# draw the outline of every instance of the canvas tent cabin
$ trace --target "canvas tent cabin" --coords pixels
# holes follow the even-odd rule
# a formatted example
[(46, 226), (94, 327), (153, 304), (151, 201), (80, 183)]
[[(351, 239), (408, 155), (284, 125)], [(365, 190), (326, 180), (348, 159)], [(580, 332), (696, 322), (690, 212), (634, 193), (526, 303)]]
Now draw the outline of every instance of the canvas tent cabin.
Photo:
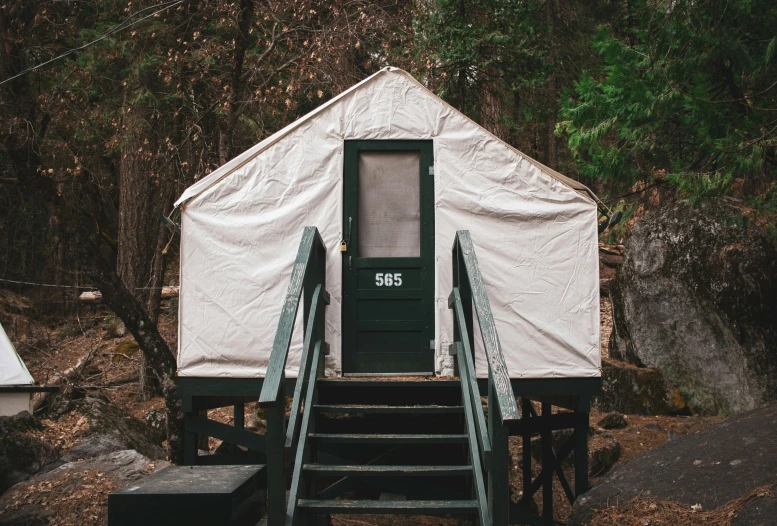
[[(254, 378), (264, 376), (302, 227), (317, 226), (327, 249), (327, 288), (331, 296), (326, 319), (327, 340), (332, 347), (327, 362), (327, 375), (358, 373), (452, 373), (446, 347), (452, 342), (452, 315), (447, 303), (451, 282), (451, 248), (456, 230), (469, 229), (475, 242), (511, 378), (592, 378), (600, 375), (597, 228), (597, 205), (586, 188), (521, 154), (436, 97), (404, 71), (387, 67), (252, 148), (187, 189), (176, 204), (181, 209), (181, 286), (178, 351), (179, 378)], [(285, 376), (295, 378), (302, 341), (298, 333), (290, 352)], [(406, 325), (373, 329), (382, 316)], [(477, 370), (483, 371), (484, 355), (477, 349)], [(410, 288), (419, 294), (397, 297)], [(423, 320), (412, 327), (407, 317)], [(390, 347), (404, 348), (392, 356)], [(342, 240), (349, 248), (340, 253)]]
[[(465, 442), (468, 451), (454, 475), (467, 475), (475, 500), (423, 501), (429, 486), (402, 485), (420, 499), (402, 509), (438, 513), (462, 511), (505, 525), (509, 501), (507, 436), (543, 434), (543, 473), (563, 472), (556, 467), (575, 449), (575, 491), (562, 482), (570, 500), (587, 488), (588, 398), (600, 388), (599, 308), (596, 198), (587, 188), (518, 152), (434, 95), (407, 73), (388, 66), (268, 138), (188, 188), (176, 203), (181, 219), (178, 380), (185, 415), (187, 464), (237, 461), (197, 455), (197, 435), (212, 436), (243, 447), (267, 465), (268, 514), (271, 526), (302, 513), (343, 511), (340, 503), (323, 498), (335, 490), (305, 496), (306, 478), (327, 475), (409, 477), (448, 473), (429, 469), (435, 455), (449, 450), (403, 452), (427, 465), (395, 473), (390, 466), (377, 466), (378, 446)], [(463, 434), (331, 434), (319, 413), (357, 411), (375, 414), (441, 413), (467, 421)], [(244, 403), (258, 399), (267, 409), (267, 433), (261, 437), (244, 430)], [(530, 447), (524, 447), (524, 498), (552, 490), (552, 475), (532, 481)], [(234, 427), (209, 420), (200, 411), (234, 404)], [(283, 485), (283, 449), (296, 451), (288, 506)], [(556, 456), (551, 446), (551, 429), (574, 428), (573, 435)], [(371, 501), (348, 509), (355, 513), (386, 513), (387, 505)], [(318, 454), (340, 457), (347, 465), (314, 467)], [(419, 419), (392, 423), (392, 433), (406, 425), (411, 432)], [(489, 424), (487, 429), (479, 396), (488, 396)], [(293, 396), (290, 416), (285, 419), (285, 392)], [(552, 499), (546, 493), (544, 514), (552, 516)], [(552, 404), (572, 410), (570, 414), (553, 414)], [(496, 497), (485, 498), (483, 476)], [(369, 449), (376, 457), (347, 457)], [(337, 449), (339, 442), (356, 446)]]
[(35, 382), (2, 326), (0, 324), (0, 416), (11, 416), (23, 411), (32, 412), (32, 395), (35, 389)]

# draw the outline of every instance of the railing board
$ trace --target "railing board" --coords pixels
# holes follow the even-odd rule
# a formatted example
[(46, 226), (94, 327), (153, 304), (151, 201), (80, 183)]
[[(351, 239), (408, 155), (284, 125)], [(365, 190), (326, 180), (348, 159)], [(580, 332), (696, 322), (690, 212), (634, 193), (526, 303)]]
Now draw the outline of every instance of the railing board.
[(314, 240), (321, 239), (316, 227), (305, 227), (293, 268), (292, 273), (280, 316), (272, 350), (259, 400), (259, 405), (264, 407), (273, 405), (277, 400), (296, 319), (297, 311), (313, 249)]
[(504, 359), (488, 297), (469, 231), (461, 230), (456, 232), (456, 247), (465, 265), (466, 275), (471, 292), (487, 358), (491, 377), (497, 397), (502, 421), (507, 422), (519, 419), (519, 414), (512, 388), (506, 363)]

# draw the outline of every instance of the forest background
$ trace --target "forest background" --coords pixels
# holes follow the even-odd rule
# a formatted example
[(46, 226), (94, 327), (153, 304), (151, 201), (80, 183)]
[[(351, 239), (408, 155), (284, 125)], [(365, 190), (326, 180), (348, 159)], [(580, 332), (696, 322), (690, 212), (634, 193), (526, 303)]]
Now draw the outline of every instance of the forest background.
[[(635, 207), (626, 197), (661, 188), (662, 195), (694, 202), (721, 196), (771, 216), (777, 209), (777, 6), (772, 0), (543, 0), (169, 0), (3, 0), (0, 11), (0, 286), (20, 288), (39, 302), (43, 311), (65, 312), (75, 307), (80, 286), (100, 288), (104, 301), (124, 323), (140, 345), (148, 374), (143, 388), (164, 392), (170, 417), (178, 413), (174, 355), (155, 328), (165, 270), (177, 259), (177, 236), (161, 222), (182, 190), (236, 155), (386, 65), (399, 66), (497, 136), (545, 164), (590, 186), (603, 201), (602, 211), (620, 210), (628, 220)], [(168, 418), (168, 440), (174, 460), (180, 441), (180, 418)], [(26, 288), (15, 281), (54, 284), (62, 288)], [(623, 235), (616, 227), (608, 236)]]

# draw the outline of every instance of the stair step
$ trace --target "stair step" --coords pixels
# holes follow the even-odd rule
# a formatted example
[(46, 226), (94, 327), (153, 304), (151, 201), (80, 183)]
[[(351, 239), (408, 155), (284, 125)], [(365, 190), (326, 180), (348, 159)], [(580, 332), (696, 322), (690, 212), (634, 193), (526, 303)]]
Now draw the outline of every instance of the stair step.
[(298, 506), (302, 509), (322, 513), (386, 514), (415, 514), (432, 515), (472, 513), (476, 512), (478, 507), (477, 502), (473, 500), (398, 500), (392, 501), (370, 500), (329, 500), (299, 499)]
[(417, 414), (436, 414), (459, 413), (463, 413), (463, 406), (424, 405), (410, 406), (382, 405), (317, 405), (313, 407), (320, 412), (325, 413), (351, 413), (374, 414), (398, 413)]
[(471, 466), (458, 466), (454, 465), (438, 466), (411, 465), (338, 465), (305, 464), (303, 468), (306, 473), (313, 473), (324, 476), (369, 476), (373, 475), (390, 476), (449, 476), (472, 475)]
[(308, 436), (320, 443), (369, 443), (374, 444), (378, 443), (399, 444), (447, 443), (467, 443), (467, 435), (461, 434), (334, 434), (312, 433)]
[(422, 387), (434, 388), (449, 387), (460, 388), (460, 381), (458, 378), (454, 379), (430, 379), (426, 380), (396, 379), (365, 378), (361, 379), (348, 379), (332, 377), (318, 379), (319, 386), (334, 387), (371, 387), (383, 389), (388, 387), (393, 388)]

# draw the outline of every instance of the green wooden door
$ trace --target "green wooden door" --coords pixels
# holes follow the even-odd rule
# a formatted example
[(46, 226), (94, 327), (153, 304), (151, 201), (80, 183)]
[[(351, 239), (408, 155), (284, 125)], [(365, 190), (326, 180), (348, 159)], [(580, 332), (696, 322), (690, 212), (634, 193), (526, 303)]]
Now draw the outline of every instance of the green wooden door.
[(342, 254), (342, 346), (343, 374), (361, 374), (434, 373), (434, 222), (433, 155), (432, 141), (408, 140), (345, 140), (343, 229), (347, 249)]

